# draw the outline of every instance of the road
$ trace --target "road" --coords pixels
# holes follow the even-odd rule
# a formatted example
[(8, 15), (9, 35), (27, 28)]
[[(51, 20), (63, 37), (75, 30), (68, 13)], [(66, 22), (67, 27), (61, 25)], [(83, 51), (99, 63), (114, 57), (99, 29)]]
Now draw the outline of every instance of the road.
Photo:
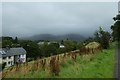
[(120, 66), (120, 48), (116, 48), (116, 50), (115, 54), (116, 52), (115, 57), (115, 63), (114, 74), (114, 78), (118, 78), (118, 80), (120, 80), (120, 68), (119, 70)]

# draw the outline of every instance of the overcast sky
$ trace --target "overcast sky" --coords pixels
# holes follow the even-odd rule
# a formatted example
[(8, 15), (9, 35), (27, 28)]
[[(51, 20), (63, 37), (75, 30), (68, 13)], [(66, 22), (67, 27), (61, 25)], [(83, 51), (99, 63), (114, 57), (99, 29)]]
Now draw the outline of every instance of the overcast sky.
[(84, 2), (86, 3), (78, 2), (73, 3), (68, 2), (64, 3), (66, 2), (61, 3), (59, 2), (55, 3), (49, 2), (45, 3), (39, 2), (34, 3), (32, 2), (21, 2), (23, 3), (17, 2), (10, 2), (8, 3), (2, 3), (2, 27), (3, 35), (6, 36), (11, 36), (16, 37), (14, 36), (23, 37), (30, 36), (38, 34), (56, 34), (54, 35), (73, 33), (80, 34), (85, 36), (89, 36), (93, 34), (94, 31), (98, 29), (99, 26), (102, 26), (104, 30), (110, 31), (110, 27), (112, 23), (113, 24), (114, 21), (112, 19), (117, 13), (118, 9), (117, 8), (117, 3), (113, 2), (102, 2), (104, 3), (96, 2), (88, 2), (90, 3)]

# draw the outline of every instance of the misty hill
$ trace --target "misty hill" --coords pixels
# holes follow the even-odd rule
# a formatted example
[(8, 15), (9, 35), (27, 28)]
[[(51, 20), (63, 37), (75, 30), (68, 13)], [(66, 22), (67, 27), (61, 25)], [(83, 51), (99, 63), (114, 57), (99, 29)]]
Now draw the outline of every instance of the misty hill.
[(41, 34), (39, 35), (35, 35), (30, 37), (24, 38), (21, 39), (30, 40), (47, 40), (51, 41), (54, 40), (61, 40), (68, 39), (78, 41), (85, 40), (86, 38), (81, 35), (77, 34), (69, 34), (63, 35), (59, 35), (45, 34)]

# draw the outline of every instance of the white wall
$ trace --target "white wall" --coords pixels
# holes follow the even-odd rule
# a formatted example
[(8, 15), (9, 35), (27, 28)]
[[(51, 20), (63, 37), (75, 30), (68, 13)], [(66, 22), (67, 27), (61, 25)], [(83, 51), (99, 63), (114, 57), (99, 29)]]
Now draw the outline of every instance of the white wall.
[(2, 58), (0, 58), (0, 64), (2, 64)]
[(58, 46), (61, 48), (65, 48), (65, 46), (63, 45)]
[[(6, 62), (6, 67), (8, 67), (14, 65), (14, 58), (16, 58), (13, 56), (9, 57), (11, 58), (7, 57), (5, 59), (1, 58), (0, 57), (0, 62), (2, 65), (2, 62)], [(22, 62), (26, 62), (26, 54), (22, 54), (24, 55), (20, 55), (20, 56), (20, 60), (21, 58)], [(18, 57), (19, 55), (17, 56), (16, 57)], [(19, 59), (19, 58), (18, 58), (18, 59)]]
[(6, 67), (8, 67), (14, 65), (14, 56), (9, 57), (11, 58), (7, 57), (4, 59), (1, 60), (4, 62), (6, 62)]
[(26, 62), (26, 54), (22, 54), (24, 55), (20, 55), (20, 60), (21, 58), (22, 62)]

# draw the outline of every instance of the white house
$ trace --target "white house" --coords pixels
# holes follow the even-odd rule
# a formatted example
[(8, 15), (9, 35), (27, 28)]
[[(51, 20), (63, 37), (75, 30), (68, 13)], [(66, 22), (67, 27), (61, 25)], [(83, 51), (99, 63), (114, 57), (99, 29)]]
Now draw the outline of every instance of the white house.
[(24, 49), (21, 47), (17, 48), (1, 48), (0, 51), (0, 64), (4, 63), (7, 65), (4, 67), (8, 67), (16, 64), (17, 63), (22, 63), (26, 62), (26, 53), (25, 49)]
[(38, 45), (42, 45), (46, 42), (39, 42)]
[(61, 44), (59, 44), (59, 48), (65, 48), (65, 46)]

